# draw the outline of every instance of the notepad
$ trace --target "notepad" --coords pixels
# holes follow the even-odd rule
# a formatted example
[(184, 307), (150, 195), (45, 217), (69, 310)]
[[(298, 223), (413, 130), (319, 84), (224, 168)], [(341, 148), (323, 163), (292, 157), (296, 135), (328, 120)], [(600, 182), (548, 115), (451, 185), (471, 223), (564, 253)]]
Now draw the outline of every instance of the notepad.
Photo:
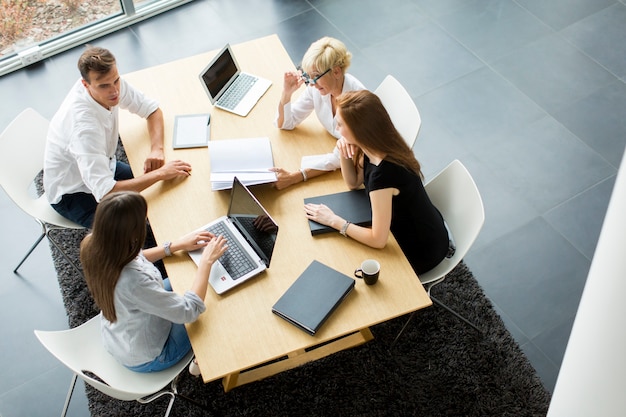
[(248, 138), (213, 140), (208, 143), (208, 148), (211, 168), (210, 177), (212, 190), (231, 189), (235, 176), (246, 186), (275, 182), (277, 181), (276, 173), (270, 170), (274, 165), (271, 143), (268, 137), (257, 137), (255, 138)]
[(279, 299), (272, 308), (272, 312), (309, 334), (314, 335), (331, 314), (336, 309), (355, 286), (355, 280), (320, 262), (314, 260)]
[[(362, 189), (355, 190), (313, 197), (305, 198), (304, 203), (326, 204), (337, 215), (354, 224), (367, 227), (371, 225), (372, 219), (371, 206), (368, 194)], [(314, 235), (336, 231), (332, 227), (323, 225), (312, 220), (308, 220), (311, 234)]]
[(176, 149), (183, 148), (204, 147), (208, 144), (210, 137), (210, 114), (192, 114), (190, 115), (177, 115), (175, 119), (173, 139), (173, 148)]

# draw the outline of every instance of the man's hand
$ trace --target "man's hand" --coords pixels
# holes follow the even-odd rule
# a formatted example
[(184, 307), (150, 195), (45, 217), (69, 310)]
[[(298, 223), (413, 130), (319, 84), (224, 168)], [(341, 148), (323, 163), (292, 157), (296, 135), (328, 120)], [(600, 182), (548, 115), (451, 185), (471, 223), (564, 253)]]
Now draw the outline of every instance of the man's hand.
[(191, 166), (189, 163), (179, 160), (175, 160), (167, 163), (162, 166), (159, 170), (161, 175), (160, 180), (169, 180), (178, 177), (187, 177), (191, 175)]
[(153, 150), (146, 159), (144, 163), (144, 173), (146, 173), (160, 168), (165, 165), (165, 160), (164, 153), (162, 149), (158, 150)]

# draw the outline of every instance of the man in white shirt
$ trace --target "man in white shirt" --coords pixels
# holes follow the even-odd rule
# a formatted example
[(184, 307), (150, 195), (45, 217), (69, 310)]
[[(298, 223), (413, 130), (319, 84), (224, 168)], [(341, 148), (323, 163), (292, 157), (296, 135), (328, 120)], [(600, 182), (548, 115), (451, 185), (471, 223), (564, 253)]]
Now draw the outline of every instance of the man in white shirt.
[[(157, 101), (148, 98), (121, 79), (118, 72), (115, 59), (111, 52), (103, 48), (89, 46), (79, 58), (78, 67), (82, 78), (75, 83), (50, 123), (44, 160), (44, 186), (49, 202), (55, 210), (65, 217), (87, 228), (91, 227), (98, 202), (110, 192), (130, 190), (139, 192), (159, 181), (190, 176), (191, 167), (188, 163), (178, 160), (165, 163), (163, 147), (163, 115)], [(143, 174), (135, 178), (128, 164), (115, 160), (119, 134), (119, 107), (146, 119), (151, 143), (151, 151), (145, 161)]]

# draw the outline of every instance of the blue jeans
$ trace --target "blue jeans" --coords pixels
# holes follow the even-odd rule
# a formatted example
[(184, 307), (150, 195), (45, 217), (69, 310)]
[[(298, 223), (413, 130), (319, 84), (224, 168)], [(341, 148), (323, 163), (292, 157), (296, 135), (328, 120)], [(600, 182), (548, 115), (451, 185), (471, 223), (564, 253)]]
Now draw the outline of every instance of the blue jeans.
[[(167, 340), (159, 356), (152, 361), (133, 367), (127, 367), (132, 371), (144, 373), (155, 372), (166, 369), (174, 365), (184, 358), (191, 349), (191, 345), (184, 325), (173, 323)], [(169, 279), (164, 279), (164, 286), (166, 290), (171, 291), (172, 289)]]
[[(62, 196), (61, 202), (51, 205), (55, 210), (64, 217), (77, 223), (86, 228), (91, 228), (94, 218), (96, 208), (98, 203), (92, 194), (81, 192), (78, 193), (68, 194)], [(133, 174), (129, 165), (123, 162), (117, 161), (114, 177), (115, 181), (122, 180), (133, 179)]]

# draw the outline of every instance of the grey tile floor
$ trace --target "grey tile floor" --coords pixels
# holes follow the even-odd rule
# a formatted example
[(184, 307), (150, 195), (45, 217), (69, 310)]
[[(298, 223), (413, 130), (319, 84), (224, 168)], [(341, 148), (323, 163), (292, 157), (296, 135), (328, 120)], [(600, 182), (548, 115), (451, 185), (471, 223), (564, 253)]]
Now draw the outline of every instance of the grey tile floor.
[[(623, 121), (626, 104), (626, 1), (602, 0), (480, 0), (395, 0), (384, 2), (369, 0), (199, 0), (93, 42), (111, 49), (118, 57), (120, 73), (128, 72), (276, 32), (296, 64), (311, 42), (326, 34), (344, 40), (354, 55), (351, 72), (373, 90), (389, 72), (405, 84), (421, 111), (423, 126), (414, 149), (428, 179), (456, 157), (468, 167), (480, 188), (486, 209), (486, 223), (466, 261), (549, 389), (553, 389), (626, 141), (626, 126)], [(38, 225), (19, 211), (0, 191), (0, 259), (1, 263), (0, 312), (4, 318), (0, 372), (0, 416), (54, 415), (61, 410), (70, 376), (36, 341), (32, 329), (59, 329), (68, 326), (47, 244), (41, 244), (16, 276), (11, 271), (38, 234)], [(24, 108), (31, 106), (49, 119), (78, 75), (75, 66), (80, 47), (44, 61), (37, 66), (0, 77), (0, 130)], [(78, 386), (70, 411), (71, 416), (89, 415), (83, 388)]]

